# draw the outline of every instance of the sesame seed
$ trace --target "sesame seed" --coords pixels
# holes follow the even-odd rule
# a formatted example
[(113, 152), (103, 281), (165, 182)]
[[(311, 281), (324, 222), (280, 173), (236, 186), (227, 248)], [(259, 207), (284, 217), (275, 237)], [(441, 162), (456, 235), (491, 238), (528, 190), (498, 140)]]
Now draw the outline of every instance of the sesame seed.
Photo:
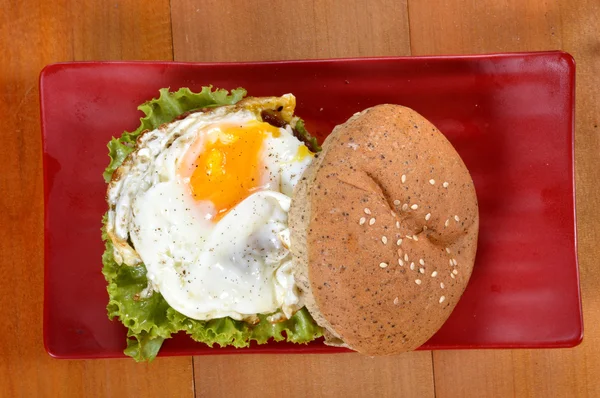
[(408, 239), (413, 239), (413, 237), (409, 235), (404, 236)]
[(426, 217), (425, 215), (425, 220), (428, 221), (431, 217), (431, 213), (427, 213)]
[(401, 202), (399, 200), (395, 200), (393, 201), (394, 205), (398, 206), (399, 205), (400, 205)]
[(397, 296), (393, 301), (393, 302), (396, 306), (399, 302), (399, 298)]
[(414, 270), (415, 268), (414, 262), (411, 262), (410, 267), (411, 270)]
[(414, 204), (410, 206), (412, 210), (416, 210), (418, 209), (418, 205), (416, 204)]
[(402, 175), (401, 178), (402, 183), (405, 183), (406, 181), (406, 175)]
[(449, 265), (452, 266), (453, 266), (453, 262), (452, 259), (449, 259)]
[(448, 254), (450, 253), (450, 250), (447, 246), (445, 249)]
[(419, 272), (422, 274), (426, 273), (425, 272), (425, 269), (423, 268), (419, 268)]
[(399, 229), (400, 227), (400, 222), (398, 221), (397, 220), (395, 225), (397, 226), (395, 227)]
[(425, 224), (423, 227), (423, 231), (428, 230), (428, 228)]
[(400, 246), (402, 242), (402, 239), (398, 239), (396, 243), (398, 245), (396, 246)]
[(408, 260), (409, 258), (407, 253), (405, 253), (404, 256), (404, 260), (408, 262)]
[(440, 288), (444, 289), (445, 287), (444, 283), (442, 283), (444, 282), (440, 283)]
[(371, 213), (371, 210), (368, 208), (364, 208), (364, 213), (368, 215), (372, 214)]
[(444, 225), (446, 226), (444, 227), (448, 227), (450, 220), (448, 219), (446, 220)]
[(434, 179), (430, 179), (429, 182), (432, 186), (433, 185), (435, 184), (435, 180)]
[(438, 273), (437, 271), (433, 271), (431, 275), (431, 277), (435, 277), (439, 274)]
[(375, 220), (376, 222), (375, 218), (371, 218), (369, 221), (369, 225), (371, 225), (375, 224)]
[(401, 257), (402, 257), (403, 252), (401, 248), (398, 248), (397, 251), (398, 256)]
[(387, 238), (386, 236), (382, 236), (381, 240), (383, 244), (387, 244)]
[(454, 257), (452, 260), (454, 266), (455, 265), (456, 266), (457, 265), (457, 261)]
[(383, 262), (382, 262), (378, 265), (382, 268), (386, 268), (388, 265), (387, 263)]
[(407, 211), (409, 206), (408, 207), (408, 203), (407, 205), (406, 203), (402, 205), (402, 209), (403, 211)]
[(361, 217), (359, 221), (359, 225), (363, 225), (366, 221), (366, 218), (365, 217)]
[(412, 238), (416, 241), (418, 241), (418, 237), (415, 235), (413, 235)]
[(417, 285), (421, 285), (422, 281), (420, 279), (416, 279), (415, 282)]
[(449, 275), (454, 279), (455, 279), (455, 275), (452, 273)]
[(457, 275), (458, 273), (458, 272), (455, 268), (452, 272), (452, 274)]
[(397, 260), (399, 261), (398, 262), (400, 266), (403, 266), (404, 264), (403, 260), (401, 258)]
[(455, 215), (454, 218), (456, 222), (459, 222), (460, 220), (458, 215)]
[(421, 259), (423, 258), (419, 259), (419, 262), (421, 265), (425, 265), (425, 263), (423, 259)]
[(445, 300), (445, 296), (441, 296), (439, 300), (439, 302), (440, 304), (444, 302)]
[(449, 183), (447, 182), (445, 182), (442, 184), (444, 188), (447, 188), (449, 185)]

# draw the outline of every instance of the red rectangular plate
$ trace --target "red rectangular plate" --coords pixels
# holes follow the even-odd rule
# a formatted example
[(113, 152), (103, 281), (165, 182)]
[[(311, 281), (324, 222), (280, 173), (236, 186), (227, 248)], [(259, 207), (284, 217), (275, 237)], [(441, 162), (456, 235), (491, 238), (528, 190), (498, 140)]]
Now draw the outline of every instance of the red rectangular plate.
[[(354, 113), (379, 103), (394, 103), (412, 107), (434, 123), (453, 143), (473, 175), (480, 205), (480, 242), (474, 272), (465, 294), (446, 324), (422, 349), (538, 347), (565, 347), (577, 345), (582, 339), (582, 321), (576, 252), (573, 165), (574, 61), (570, 55), (559, 52), (470, 56), (327, 60), (253, 63), (211, 64), (159, 62), (102, 62), (53, 64), (42, 70), (40, 81), (45, 189), (45, 270), (44, 341), (50, 355), (61, 358), (121, 357), (127, 331), (118, 321), (108, 321), (105, 308), (108, 299), (101, 270), (102, 243), (100, 237), (101, 218), (106, 209), (104, 182), (101, 175), (108, 161), (106, 144), (111, 137), (136, 128), (141, 115), (136, 106), (154, 97), (162, 87), (199, 89), (204, 85), (230, 89), (242, 86), (254, 97), (294, 93), (298, 101), (297, 113), (305, 119), (309, 130), (323, 139), (335, 125), (343, 122)], [(183, 355), (241, 353), (305, 353), (341, 351), (316, 342), (308, 345), (271, 344), (243, 349), (211, 349), (180, 334), (166, 341), (159, 355)]]

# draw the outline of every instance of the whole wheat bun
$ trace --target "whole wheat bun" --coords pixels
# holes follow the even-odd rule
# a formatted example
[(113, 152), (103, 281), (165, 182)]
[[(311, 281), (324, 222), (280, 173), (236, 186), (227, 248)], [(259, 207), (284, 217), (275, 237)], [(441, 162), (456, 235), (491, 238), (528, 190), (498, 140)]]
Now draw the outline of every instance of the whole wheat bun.
[(335, 128), (325, 141), (322, 151), (304, 174), (294, 193), (290, 211), (291, 245), (297, 282), (304, 293), (306, 306), (318, 324), (325, 328), (326, 342), (333, 345), (343, 345), (367, 355), (391, 355), (415, 349), (428, 340), (448, 318), (462, 294), (470, 277), (475, 258), (479, 225), (477, 200), (471, 176), (460, 157), (448, 140), (427, 120), (411, 109), (396, 105), (379, 105), (354, 115), (345, 123)]

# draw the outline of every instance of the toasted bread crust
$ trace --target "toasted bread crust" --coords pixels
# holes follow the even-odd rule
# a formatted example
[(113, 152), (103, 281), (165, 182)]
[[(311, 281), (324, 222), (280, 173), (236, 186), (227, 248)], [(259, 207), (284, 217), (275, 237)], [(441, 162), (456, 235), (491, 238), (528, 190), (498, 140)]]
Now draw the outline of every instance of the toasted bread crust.
[(290, 211), (291, 249), (295, 259), (296, 277), (305, 294), (305, 304), (317, 322), (331, 333), (330, 343), (344, 344), (366, 355), (388, 355), (413, 350), (428, 340), (444, 323), (462, 295), (471, 274), (476, 252), (478, 229), (478, 206), (473, 182), (465, 165), (450, 143), (431, 123), (411, 109), (395, 105), (379, 105), (357, 114), (335, 129), (323, 144), (323, 151), (305, 173), (295, 192)]

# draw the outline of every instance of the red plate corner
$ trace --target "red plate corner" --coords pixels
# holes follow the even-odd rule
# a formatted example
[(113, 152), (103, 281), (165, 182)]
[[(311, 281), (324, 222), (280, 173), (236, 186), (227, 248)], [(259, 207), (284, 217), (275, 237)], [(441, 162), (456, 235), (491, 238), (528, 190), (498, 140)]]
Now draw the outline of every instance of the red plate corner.
[[(107, 319), (105, 282), (101, 273), (103, 245), (100, 238), (101, 218), (106, 209), (103, 170), (107, 164), (107, 141), (123, 131), (136, 128), (140, 115), (136, 106), (157, 95), (161, 87), (198, 89), (205, 84), (228, 89), (244, 86), (252, 96), (295, 94), (298, 102), (297, 113), (306, 120), (308, 129), (323, 139), (332, 128), (360, 110), (381, 103), (396, 103), (411, 107), (433, 122), (455, 146), (473, 175), (480, 206), (480, 236), (476, 264), (468, 288), (447, 323), (422, 349), (570, 347), (582, 340), (582, 318), (575, 231), (573, 146), (574, 118), (574, 60), (568, 53), (556, 52), (489, 55), (214, 64), (158, 62), (99, 62), (54, 64), (45, 68), (40, 75), (40, 86), (45, 194), (45, 257), (44, 340), (47, 351), (57, 358), (120, 357), (125, 346), (125, 327)], [(164, 343), (160, 356), (238, 353), (291, 353), (340, 352), (319, 342), (306, 345), (275, 343), (243, 349), (228, 348), (211, 349), (180, 334)]]

